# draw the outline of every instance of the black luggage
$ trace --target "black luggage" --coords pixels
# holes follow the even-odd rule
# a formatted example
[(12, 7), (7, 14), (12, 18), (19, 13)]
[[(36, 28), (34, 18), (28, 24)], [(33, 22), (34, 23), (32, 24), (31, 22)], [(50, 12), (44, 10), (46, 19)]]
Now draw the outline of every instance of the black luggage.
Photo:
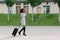
[(14, 28), (13, 32), (12, 33), (13, 36), (17, 36), (16, 35), (18, 31), (18, 28)]

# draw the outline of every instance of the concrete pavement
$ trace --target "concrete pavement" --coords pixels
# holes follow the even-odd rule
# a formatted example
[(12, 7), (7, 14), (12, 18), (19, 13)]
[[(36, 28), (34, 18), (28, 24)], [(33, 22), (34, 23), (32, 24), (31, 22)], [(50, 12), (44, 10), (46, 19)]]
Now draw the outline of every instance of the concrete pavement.
[[(18, 26), (8, 26), (10, 27), (6, 26), (0, 26), (0, 40), (60, 40), (60, 26), (27, 26), (26, 31), (27, 36), (20, 35), (17, 33), (16, 37), (12, 36), (11, 34), (14, 28)], [(20, 29), (22, 28), (21, 26)]]

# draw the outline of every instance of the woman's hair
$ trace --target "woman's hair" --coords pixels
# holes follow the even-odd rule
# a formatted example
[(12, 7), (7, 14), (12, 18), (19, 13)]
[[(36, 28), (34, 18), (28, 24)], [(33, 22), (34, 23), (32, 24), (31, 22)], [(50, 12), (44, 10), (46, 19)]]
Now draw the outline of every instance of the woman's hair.
[(20, 13), (24, 13), (26, 11), (22, 8), (20, 11)]
[(23, 9), (22, 10), (21, 8), (20, 13), (23, 13)]

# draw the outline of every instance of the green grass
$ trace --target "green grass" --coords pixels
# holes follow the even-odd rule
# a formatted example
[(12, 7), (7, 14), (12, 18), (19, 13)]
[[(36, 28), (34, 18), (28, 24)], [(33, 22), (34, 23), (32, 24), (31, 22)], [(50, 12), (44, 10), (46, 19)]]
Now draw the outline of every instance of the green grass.
[[(60, 26), (60, 22), (58, 22), (58, 14), (34, 14), (34, 22), (31, 21), (32, 14), (31, 16), (31, 14), (27, 14), (26, 19), (26, 25), (29, 26)], [(20, 15), (18, 14), (10, 14), (10, 21), (7, 20), (7, 16), (9, 15), (5, 14), (0, 14), (0, 26), (12, 26), (10, 25), (18, 26), (20, 22)]]
[(20, 21), (19, 17), (19, 14), (10, 14), (10, 21), (7, 20), (8, 16), (7, 14), (0, 14), (0, 25), (3, 26), (1, 25), (5, 26), (14, 25), (16, 26), (19, 25), (19, 19)]

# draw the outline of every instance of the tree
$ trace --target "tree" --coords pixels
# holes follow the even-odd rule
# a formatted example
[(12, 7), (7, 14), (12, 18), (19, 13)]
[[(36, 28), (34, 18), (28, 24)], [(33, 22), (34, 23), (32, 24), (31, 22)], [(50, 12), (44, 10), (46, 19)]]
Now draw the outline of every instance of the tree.
[(56, 3), (57, 3), (59, 8), (59, 13), (58, 16), (59, 14), (58, 19), (59, 23), (60, 21), (60, 0), (53, 0), (55, 4)]
[(8, 22), (9, 20), (9, 14), (12, 13), (11, 7), (16, 3), (16, 0), (4, 0), (4, 1), (8, 8)]
[(33, 21), (33, 11), (34, 7), (38, 6), (45, 0), (26, 0), (26, 3), (29, 4), (30, 3), (32, 7), (32, 23)]

